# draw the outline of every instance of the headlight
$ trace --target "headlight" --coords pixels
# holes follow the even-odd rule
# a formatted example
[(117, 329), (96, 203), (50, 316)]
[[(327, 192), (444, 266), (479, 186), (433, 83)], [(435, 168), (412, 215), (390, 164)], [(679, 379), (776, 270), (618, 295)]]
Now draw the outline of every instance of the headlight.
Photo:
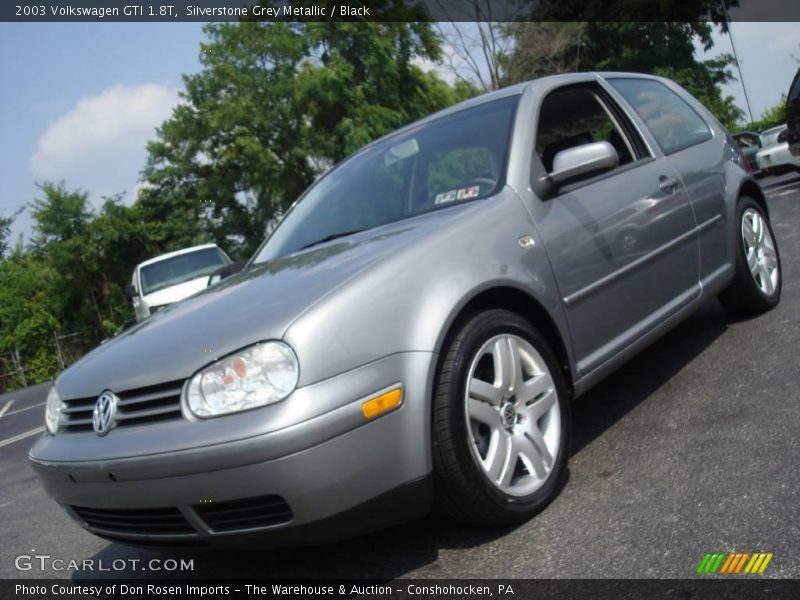
[(54, 385), (50, 389), (47, 396), (46, 405), (46, 410), (45, 419), (47, 431), (53, 435), (57, 433), (62, 409), (62, 401)]
[(207, 418), (264, 406), (280, 401), (292, 393), (297, 385), (299, 374), (298, 362), (292, 349), (282, 342), (272, 341), (257, 344), (241, 350), (203, 369), (193, 376), (185, 392), (185, 405), (194, 416)]

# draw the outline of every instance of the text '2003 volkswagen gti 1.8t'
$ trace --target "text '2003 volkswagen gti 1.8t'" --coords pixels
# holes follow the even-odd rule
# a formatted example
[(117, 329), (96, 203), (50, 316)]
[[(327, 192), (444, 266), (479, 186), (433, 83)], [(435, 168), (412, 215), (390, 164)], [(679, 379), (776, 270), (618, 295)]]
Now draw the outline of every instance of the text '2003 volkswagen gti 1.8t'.
[(556, 495), (568, 458), (571, 401), (714, 295), (735, 313), (759, 313), (777, 305), (781, 289), (780, 261), (763, 193), (744, 167), (737, 144), (703, 106), (673, 82), (649, 76), (607, 73), (554, 76), (512, 87), (461, 103), (370, 144), (318, 180), (286, 215), (241, 273), (163, 310), (97, 349), (61, 374), (48, 395), (45, 432), (29, 456), (48, 493), (82, 526), (103, 537), (137, 544), (200, 544), (231, 540), (283, 544), (330, 539), (422, 515), (435, 504), (456, 519), (506, 524), (531, 517)]

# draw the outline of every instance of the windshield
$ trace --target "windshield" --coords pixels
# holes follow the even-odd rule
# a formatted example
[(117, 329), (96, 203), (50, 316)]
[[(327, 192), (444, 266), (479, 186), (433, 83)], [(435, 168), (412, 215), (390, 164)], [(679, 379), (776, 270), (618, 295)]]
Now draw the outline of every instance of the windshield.
[(737, 142), (738, 146), (741, 148), (758, 148), (760, 143), (759, 137), (756, 134), (742, 133), (733, 136)]
[(512, 96), (477, 106), (433, 121), (380, 142), (353, 156), (318, 181), (291, 210), (270, 236), (254, 259), (255, 263), (264, 262), (339, 237), (393, 222), (429, 211), (492, 195), (503, 185), (510, 133), (518, 97)]
[(211, 247), (198, 250), (166, 259), (141, 267), (140, 271), (142, 294), (146, 295), (164, 288), (175, 285), (203, 276), (209, 275), (220, 267), (229, 263), (229, 259), (216, 247)]

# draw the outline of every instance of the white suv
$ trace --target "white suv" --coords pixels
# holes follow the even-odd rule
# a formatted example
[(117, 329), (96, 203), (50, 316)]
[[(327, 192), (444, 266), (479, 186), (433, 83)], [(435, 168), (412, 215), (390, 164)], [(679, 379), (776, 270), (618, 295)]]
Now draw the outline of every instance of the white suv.
[(787, 128), (785, 124), (765, 130), (761, 134), (762, 148), (756, 155), (756, 161), (759, 169), (768, 175), (782, 174), (793, 169), (800, 170), (800, 155), (794, 156), (789, 149)]
[(210, 274), (231, 263), (230, 259), (216, 244), (207, 244), (183, 249), (148, 259), (135, 267), (132, 278), (132, 283), (125, 288), (126, 296), (132, 299), (137, 321), (142, 321), (161, 308), (190, 296), (208, 286)]

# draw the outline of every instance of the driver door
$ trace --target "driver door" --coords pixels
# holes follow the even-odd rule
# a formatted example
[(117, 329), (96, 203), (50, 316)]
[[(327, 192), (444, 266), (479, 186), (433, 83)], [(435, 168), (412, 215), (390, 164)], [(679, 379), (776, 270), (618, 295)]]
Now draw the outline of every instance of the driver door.
[(551, 261), (570, 331), (580, 374), (588, 374), (699, 295), (699, 245), (692, 233), (696, 225), (690, 199), (677, 173), (643, 141), (620, 107), (599, 86), (588, 84), (554, 89), (542, 100), (536, 134), (533, 178), (552, 171), (554, 158), (560, 151), (586, 143), (608, 141), (618, 153), (619, 165), (608, 172), (569, 184), (547, 200), (532, 198), (532, 210)]

